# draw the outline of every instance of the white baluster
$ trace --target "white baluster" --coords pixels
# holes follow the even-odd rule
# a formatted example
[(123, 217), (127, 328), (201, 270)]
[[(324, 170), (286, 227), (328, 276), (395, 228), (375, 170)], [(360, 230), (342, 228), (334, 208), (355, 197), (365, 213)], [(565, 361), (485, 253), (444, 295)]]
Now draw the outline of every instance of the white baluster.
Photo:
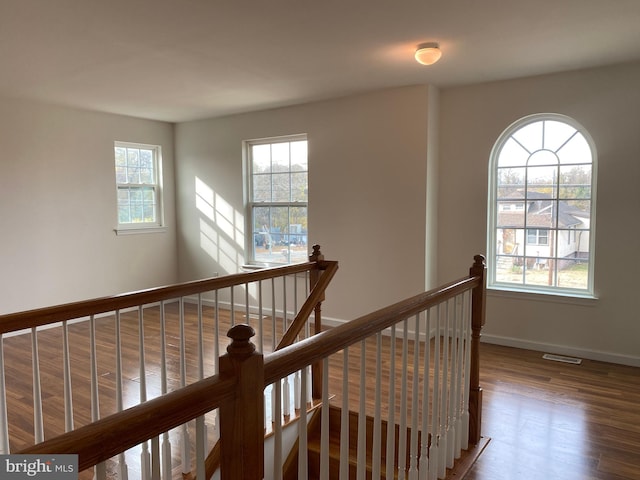
[[(186, 365), (185, 323), (184, 308), (184, 299), (181, 297), (179, 301), (179, 312), (180, 360), (180, 386), (185, 387), (187, 382)], [(181, 447), (182, 473), (186, 474), (191, 472), (190, 441), (188, 429), (188, 425), (186, 423), (181, 426)]]
[(376, 364), (374, 410), (373, 438), (372, 459), (372, 480), (379, 480), (381, 475), (381, 465), (382, 461), (381, 452), (382, 433), (381, 402), (381, 388), (382, 366), (382, 335), (380, 331), (376, 336)]
[(428, 450), (429, 446), (429, 425), (428, 427), (430, 398), (429, 393), (431, 358), (430, 360), (431, 350), (431, 327), (430, 320), (431, 310), (426, 310), (425, 321), (425, 344), (423, 386), (422, 398), (421, 447), (421, 454), (418, 467), (420, 480), (428, 480), (429, 468)]
[[(160, 304), (160, 336), (161, 346), (160, 350), (161, 358), (161, 394), (164, 395), (168, 393), (167, 378), (166, 338), (166, 328), (165, 305), (164, 300)], [(166, 480), (170, 480), (172, 476), (171, 451), (171, 446), (169, 433), (165, 431), (162, 435), (162, 478)]]
[(408, 319), (403, 320), (403, 335), (401, 368), (402, 366), (401, 383), (400, 416), (399, 434), (398, 455), (398, 480), (404, 480), (406, 472), (406, 449), (407, 427), (407, 385), (408, 341)]
[(455, 402), (454, 404), (456, 417), (456, 436), (454, 458), (459, 459), (461, 455), (462, 435), (462, 409), (463, 403), (462, 399), (463, 393), (463, 353), (463, 302), (463, 296), (456, 297), (456, 333), (455, 340), (457, 347), (456, 375)]
[(456, 437), (456, 425), (458, 408), (455, 403), (456, 399), (456, 382), (457, 360), (456, 326), (457, 322), (457, 311), (456, 298), (450, 301), (453, 303), (450, 313), (451, 317), (450, 322), (450, 368), (448, 416), (447, 456), (447, 467), (452, 468), (454, 464)]
[[(123, 410), (123, 386), (122, 363), (121, 327), (121, 321), (120, 312), (118, 309), (115, 313), (116, 326), (115, 324), (116, 344), (116, 409), (118, 412)], [(118, 477), (120, 480), (124, 480), (128, 479), (128, 469), (124, 451), (117, 456), (117, 463)], [(96, 380), (95, 384), (96, 388), (95, 392), (96, 410), (96, 414), (98, 411), (97, 407), (98, 403), (97, 376), (97, 370), (96, 372)], [(93, 347), (94, 351), (94, 359), (95, 357), (95, 338)], [(93, 316), (92, 318), (92, 324), (94, 321)]]
[(303, 368), (300, 375), (301, 399), (301, 404), (303, 407), (300, 411), (300, 417), (298, 422), (299, 426), (298, 433), (298, 480), (306, 480), (308, 477), (308, 463), (307, 424), (307, 413), (306, 409), (307, 399), (307, 395), (306, 391), (307, 387), (307, 381), (308, 373), (307, 368)]
[(290, 416), (290, 400), (291, 396), (290, 391), (290, 383), (289, 376), (283, 377), (283, 415), (286, 417)]
[(249, 286), (249, 282), (245, 283), (245, 310), (246, 322), (249, 326), (250, 324), (250, 305)]
[(395, 403), (396, 393), (395, 389), (396, 341), (396, 324), (391, 326), (390, 338), (389, 373), (389, 385), (388, 412), (386, 452), (386, 467), (385, 478), (389, 479), (394, 478), (395, 472), (395, 422)]
[(322, 388), (321, 425), (321, 438), (320, 461), (320, 471), (319, 480), (329, 480), (329, 437), (330, 439), (329, 425), (329, 358), (323, 359)]
[(0, 454), (9, 454), (10, 452), (8, 426), (6, 394), (5, 370), (4, 367), (4, 352), (3, 348), (4, 340), (4, 336), (0, 333)]
[(439, 449), (438, 470), (438, 478), (444, 478), (446, 474), (447, 461), (448, 429), (448, 414), (447, 410), (448, 402), (448, 376), (449, 342), (449, 316), (448, 301), (444, 305), (444, 311), (443, 320), (444, 326), (442, 336), (443, 347), (442, 370), (441, 407), (441, 433)]
[(349, 480), (349, 401), (349, 351), (347, 347), (343, 351), (343, 375), (342, 392), (343, 396), (342, 400), (341, 417), (340, 452), (340, 480)]
[[(419, 386), (420, 334), (420, 314), (415, 314), (414, 337), (413, 367), (412, 398), (411, 433), (410, 456), (410, 463), (408, 475), (409, 480), (418, 480), (418, 461), (420, 452), (418, 442), (418, 422)], [(423, 374), (428, 378), (428, 371)]]
[(230, 288), (230, 315), (231, 326), (232, 328), (235, 324), (235, 307), (234, 292), (234, 288), (232, 285)]
[(65, 416), (65, 431), (67, 432), (73, 430), (74, 421), (73, 420), (73, 404), (72, 399), (71, 376), (69, 351), (68, 330), (68, 325), (66, 320), (62, 323), (63, 343), (63, 374), (64, 394)]
[(161, 480), (161, 468), (160, 445), (160, 440), (157, 435), (150, 440), (151, 446), (151, 480)]
[(466, 450), (469, 446), (469, 410), (470, 373), (471, 345), (471, 321), (470, 306), (471, 296), (468, 292), (466, 300), (463, 304), (466, 307), (463, 315), (464, 323), (463, 335), (464, 339), (464, 385), (462, 413), (462, 439), (461, 444), (462, 448)]
[(274, 462), (273, 469), (274, 467), (273, 478), (275, 480), (282, 480), (283, 451), (282, 450), (282, 423), (281, 419), (282, 411), (282, 388), (281, 381), (279, 380), (274, 383), (273, 391), (275, 392), (274, 397)]
[(439, 467), (438, 469), (440, 434), (441, 428), (440, 421), (441, 417), (440, 412), (440, 395), (439, 391), (440, 379), (440, 324), (441, 308), (438, 304), (436, 314), (434, 341), (434, 371), (433, 375), (432, 412), (431, 437), (431, 442), (429, 450), (429, 480), (435, 480), (438, 475)]
[[(202, 294), (198, 292), (198, 309), (197, 313), (198, 319), (198, 380), (204, 380), (204, 340), (203, 315)], [(207, 434), (208, 429), (205, 421), (202, 430), (202, 440), (206, 448), (207, 445), (208, 433)]]
[(258, 283), (258, 346), (257, 348), (260, 353), (264, 353), (264, 337), (263, 314), (263, 294), (262, 283), (261, 279)]
[(196, 478), (201, 479), (206, 478), (205, 462), (206, 454), (206, 439), (207, 431), (204, 414), (196, 418), (195, 424), (196, 426)]
[(34, 419), (34, 443), (41, 443), (44, 439), (43, 418), (42, 407), (41, 388), (39, 362), (39, 358), (37, 336), (37, 331), (35, 327), (32, 327), (31, 331), (32, 347), (32, 358), (33, 380), (33, 397)]
[[(100, 417), (100, 403), (98, 395), (98, 356), (96, 348), (96, 319), (92, 314), (89, 318), (89, 360), (91, 371), (91, 421), (96, 422)], [(107, 472), (106, 464), (103, 462), (95, 466), (93, 470), (93, 477), (96, 479), (101, 479), (106, 478)]]
[[(220, 339), (219, 328), (220, 321), (219, 310), (219, 291), (215, 289), (214, 296), (214, 337), (213, 342), (214, 354), (214, 375), (219, 374), (219, 362), (220, 354), (219, 343)], [(219, 438), (219, 410), (215, 409), (213, 413), (213, 429), (215, 438)]]
[[(143, 403), (147, 401), (146, 377), (146, 372), (144, 332), (143, 307), (139, 306), (138, 312), (139, 334), (139, 378), (140, 403)], [(151, 461), (148, 442), (146, 441), (141, 444), (141, 475), (143, 480), (148, 480), (151, 476)]]
[(366, 446), (366, 340), (362, 340), (360, 346), (361, 351), (360, 356), (360, 371), (358, 425), (357, 456), (357, 461), (356, 476), (357, 480), (365, 480), (366, 476), (366, 455), (367, 451)]

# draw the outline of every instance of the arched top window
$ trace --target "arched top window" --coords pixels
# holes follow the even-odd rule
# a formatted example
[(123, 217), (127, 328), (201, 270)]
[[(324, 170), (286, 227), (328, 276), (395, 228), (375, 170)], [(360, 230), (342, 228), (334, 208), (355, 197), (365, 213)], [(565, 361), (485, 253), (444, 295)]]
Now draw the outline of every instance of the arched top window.
[(593, 262), (595, 222), (596, 150), (591, 138), (584, 128), (571, 118), (555, 114), (539, 114), (523, 118), (506, 129), (496, 142), (490, 158), (488, 221), (488, 287), (498, 289), (589, 296), (593, 295)]

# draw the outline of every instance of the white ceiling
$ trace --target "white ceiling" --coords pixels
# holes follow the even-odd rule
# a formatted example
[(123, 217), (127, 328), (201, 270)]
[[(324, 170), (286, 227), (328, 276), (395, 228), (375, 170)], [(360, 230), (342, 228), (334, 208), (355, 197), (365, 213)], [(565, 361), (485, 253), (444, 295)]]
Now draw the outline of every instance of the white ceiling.
[[(175, 122), (300, 103), (387, 87), (427, 83), (444, 87), (640, 60), (640, 0), (446, 0), (439, 2), (428, 0), (67, 0), (0, 0), (0, 95), (27, 97), (76, 107)], [(428, 67), (417, 64), (412, 57), (417, 43), (439, 41), (444, 55), (438, 64)]]

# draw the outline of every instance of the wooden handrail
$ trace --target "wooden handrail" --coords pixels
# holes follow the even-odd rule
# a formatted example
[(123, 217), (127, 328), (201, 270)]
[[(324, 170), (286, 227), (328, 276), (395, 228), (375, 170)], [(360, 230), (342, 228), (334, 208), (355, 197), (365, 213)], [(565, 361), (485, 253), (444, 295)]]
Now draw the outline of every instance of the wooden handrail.
[[(242, 391), (249, 390), (251, 381), (246, 379), (239, 383), (237, 372), (243, 367), (229, 365), (218, 375), (202, 380), (178, 390), (133, 407), (26, 449), (18, 453), (42, 454), (47, 453), (79, 453), (79, 469), (83, 470), (104, 461), (130, 448), (216, 408), (232, 405), (234, 411), (247, 400), (246, 392), (243, 400), (239, 398), (238, 385)], [(313, 336), (265, 356), (262, 373), (251, 375), (255, 387), (263, 388), (290, 374), (359, 342), (411, 316), (457, 296), (466, 291), (472, 290), (472, 349), (476, 350), (472, 355), (472, 377), (477, 366), (477, 349), (481, 327), (484, 323), (485, 270), (483, 257), (477, 256), (469, 276), (402, 301)], [(481, 400), (481, 391), (473, 379), (469, 410), (476, 423), (472, 434), (479, 437), (481, 403), (470, 404)], [(246, 347), (244, 355), (252, 364), (256, 358)], [(244, 478), (261, 478), (260, 472), (256, 471)], [(263, 407), (261, 400), (255, 403), (258, 409)], [(236, 438), (240, 443), (249, 440)], [(257, 362), (262, 363), (261, 355)]]
[(270, 384), (306, 366), (342, 350), (383, 330), (402, 320), (472, 288), (481, 285), (481, 277), (473, 276), (460, 279), (360, 317), (356, 319), (297, 342), (292, 345), (276, 351), (265, 357), (265, 386)]
[(236, 376), (229, 375), (224, 377), (217, 375), (202, 380), (99, 420), (17, 452), (23, 454), (68, 453), (79, 455), (79, 470), (84, 470), (104, 461), (130, 448), (183, 424), (220, 406), (223, 402), (234, 398), (237, 381)]
[(0, 334), (88, 316), (158, 302), (215, 290), (277, 277), (299, 273), (320, 268), (320, 263), (305, 262), (286, 266), (266, 268), (258, 270), (188, 282), (168, 286), (152, 288), (119, 295), (103, 297), (90, 300), (80, 301), (32, 310), (0, 315)]
[(327, 288), (338, 269), (338, 261), (323, 261), (323, 268), (324, 272), (319, 278), (316, 284), (312, 289), (310, 294), (297, 315), (281, 339), (275, 350), (281, 349), (294, 343), (295, 339), (299, 334), (306, 323), (309, 317), (316, 307), (317, 304), (321, 302), (324, 297)]

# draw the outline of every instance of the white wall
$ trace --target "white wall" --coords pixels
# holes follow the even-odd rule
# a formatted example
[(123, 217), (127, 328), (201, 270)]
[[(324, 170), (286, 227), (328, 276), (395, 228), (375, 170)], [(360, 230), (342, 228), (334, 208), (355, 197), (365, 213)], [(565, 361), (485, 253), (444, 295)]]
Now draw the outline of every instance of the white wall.
[[(173, 128), (171, 124), (89, 112), (6, 98), (0, 101), (0, 220), (1, 224), (0, 237), (0, 314), (172, 283), (177, 279), (173, 166)], [(160, 144), (163, 150), (167, 232), (158, 234), (116, 236), (114, 229), (117, 219), (113, 144), (115, 140)]]
[(489, 154), (496, 139), (515, 120), (532, 113), (550, 112), (568, 115), (583, 125), (594, 138), (598, 156), (597, 226), (595, 258), (595, 289), (599, 300), (571, 303), (554, 301), (553, 297), (526, 295), (492, 295), (488, 296), (485, 338), (490, 341), (640, 365), (640, 314), (637, 306), (638, 284), (636, 268), (640, 234), (640, 197), (638, 193), (640, 172), (640, 63), (604, 68), (447, 89), (441, 91), (439, 203), (439, 282), (455, 278), (467, 265), (472, 254), (486, 251), (487, 186)]
[(180, 277), (183, 281), (237, 271), (244, 261), (244, 224), (242, 140), (307, 132), (309, 144), (309, 242), (320, 244), (326, 258), (339, 260), (340, 268), (332, 284), (322, 313), (327, 317), (347, 320), (422, 291), (425, 283), (426, 205), (427, 160), (428, 86), (419, 86), (386, 90), (373, 93), (273, 110), (180, 124), (176, 125), (176, 176), (178, 195), (179, 220), (178, 236)]

